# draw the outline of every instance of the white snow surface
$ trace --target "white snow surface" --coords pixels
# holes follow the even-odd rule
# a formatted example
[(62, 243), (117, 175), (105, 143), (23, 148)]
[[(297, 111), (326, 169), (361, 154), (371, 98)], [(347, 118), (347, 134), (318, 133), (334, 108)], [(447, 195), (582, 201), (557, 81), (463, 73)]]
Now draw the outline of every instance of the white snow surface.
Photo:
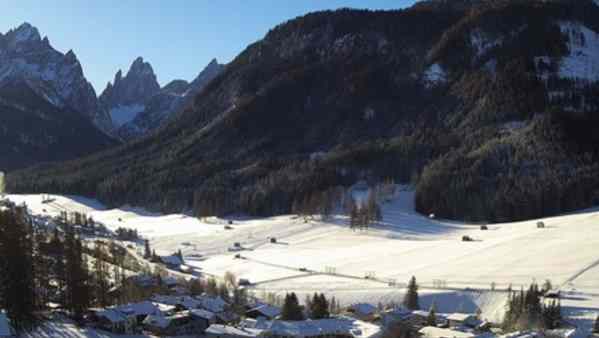
[(438, 63), (436, 63), (429, 66), (425, 71), (423, 75), (424, 82), (426, 87), (432, 87), (438, 84), (441, 84), (447, 81), (447, 74)]
[[(134, 228), (151, 241), (151, 245), (160, 253), (170, 254), (181, 248), (188, 265), (201, 273), (221, 277), (228, 271), (251, 282), (257, 297), (266, 292), (282, 293), (295, 291), (301, 299), (317, 291), (333, 296), (345, 305), (363, 302), (372, 303), (399, 303), (403, 298), (405, 283), (415, 275), (421, 288), (421, 307), (427, 309), (434, 301), (439, 312), (473, 311), (480, 307), (484, 318), (499, 322), (505, 309), (506, 292), (490, 291), (492, 282), (498, 289), (527, 287), (534, 279), (540, 283), (548, 279), (567, 296), (561, 301), (566, 314), (582, 328), (590, 328), (599, 311), (599, 254), (596, 249), (599, 245), (599, 208), (555, 217), (543, 218), (546, 229), (537, 229), (537, 220), (489, 225), (487, 231), (481, 231), (479, 225), (430, 219), (414, 212), (414, 192), (401, 189), (391, 201), (382, 205), (384, 221), (366, 231), (353, 231), (348, 228), (346, 216), (336, 216), (326, 222), (318, 219), (307, 222), (295, 216), (280, 216), (262, 219), (248, 218), (233, 218), (232, 230), (224, 230), (227, 220), (215, 218), (201, 220), (182, 214), (162, 215), (131, 207), (108, 210), (96, 201), (74, 196), (51, 196), (55, 202), (43, 205), (41, 195), (7, 195), (17, 203), (25, 202), (34, 214), (56, 215), (62, 210), (83, 211), (112, 230), (121, 227)], [(238, 241), (245, 250), (238, 252), (227, 252)], [(461, 242), (462, 235), (473, 237), (474, 242)], [(270, 237), (276, 237), (276, 243), (270, 243)], [(239, 252), (241, 259), (233, 257)]]
[(560, 26), (562, 33), (567, 34), (568, 38), (568, 43), (569, 55), (562, 58), (561, 60), (559, 72), (560, 77), (572, 79), (581, 79), (591, 81), (599, 81), (599, 34), (580, 23), (568, 21), (560, 22)]
[(473, 47), (478, 57), (483, 56), (486, 52), (499, 45), (503, 42), (503, 38), (493, 38), (487, 33), (479, 29), (476, 29), (471, 32), (470, 37), (471, 46)]
[(69, 321), (57, 319), (53, 319), (52, 321), (48, 321), (43, 323), (32, 331), (21, 335), (22, 338), (58, 338), (56, 337), (65, 338), (151, 338), (154, 336), (142, 335), (125, 335), (113, 334), (99, 330), (89, 328), (79, 327)]
[(115, 107), (110, 110), (110, 114), (113, 122), (115, 126), (119, 127), (129, 122), (133, 121), (137, 115), (145, 110), (145, 106), (141, 104), (135, 104), (131, 105), (128, 105)]

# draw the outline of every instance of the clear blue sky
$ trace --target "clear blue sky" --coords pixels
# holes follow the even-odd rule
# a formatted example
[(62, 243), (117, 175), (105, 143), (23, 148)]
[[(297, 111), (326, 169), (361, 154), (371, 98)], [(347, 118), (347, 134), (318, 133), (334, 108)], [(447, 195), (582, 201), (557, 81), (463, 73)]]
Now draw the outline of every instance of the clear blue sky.
[(191, 80), (214, 56), (221, 62), (229, 62), (249, 44), (262, 38), (270, 28), (281, 22), (312, 11), (344, 7), (382, 9), (398, 9), (414, 4), (415, 0), (191, 0), (105, 0), (101, 1), (73, 0), (4, 0), (2, 4), (2, 16), (0, 31), (4, 32), (27, 21), (38, 28), (42, 37), (47, 35), (53, 47), (63, 52), (73, 49), (81, 62), (86, 76), (99, 93), (119, 68), (126, 72), (136, 56), (142, 56), (152, 64), (161, 86), (174, 79)]

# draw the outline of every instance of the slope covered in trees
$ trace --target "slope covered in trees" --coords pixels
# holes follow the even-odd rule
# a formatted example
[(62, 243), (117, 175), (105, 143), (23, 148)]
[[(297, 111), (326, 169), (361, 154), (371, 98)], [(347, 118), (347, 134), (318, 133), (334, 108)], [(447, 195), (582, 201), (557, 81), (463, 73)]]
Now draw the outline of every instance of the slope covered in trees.
[[(308, 14), (275, 27), (262, 40), (251, 45), (196, 97), (192, 106), (155, 134), (118, 148), (58, 166), (44, 166), (10, 175), (8, 181), (10, 191), (73, 193), (96, 197), (109, 204), (138, 204), (166, 211), (193, 209), (199, 215), (244, 211), (258, 216), (292, 212), (295, 206), (361, 179), (380, 181), (387, 179), (417, 183), (417, 210), (448, 218), (496, 221), (521, 219), (588, 207), (597, 201), (597, 137), (592, 135), (597, 125), (599, 69), (593, 69), (597, 39), (599, 8), (592, 0), (528, 1), (513, 0), (493, 2), (425, 2), (408, 9), (395, 11), (338, 10)], [(584, 65), (575, 70), (569, 65)]]
[(42, 162), (57, 161), (62, 161), (79, 157), (116, 145), (117, 142), (96, 128), (89, 119), (69, 108), (59, 108), (53, 105), (32, 90), (26, 81), (14, 81), (0, 86), (0, 155), (0, 170), (8, 171), (13, 170)]

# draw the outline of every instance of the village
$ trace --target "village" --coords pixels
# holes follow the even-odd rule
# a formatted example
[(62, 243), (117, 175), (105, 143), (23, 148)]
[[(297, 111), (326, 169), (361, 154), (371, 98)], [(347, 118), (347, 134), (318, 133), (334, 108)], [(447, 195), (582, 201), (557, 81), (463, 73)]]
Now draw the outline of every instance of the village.
[[(390, 288), (405, 287), (402, 299), (388, 302), (362, 300), (342, 303), (332, 295), (316, 292), (305, 297), (296, 295), (292, 288), (282, 293), (261, 292), (254, 281), (229, 271), (216, 275), (203, 268), (209, 260), (199, 255), (182, 253), (180, 249), (168, 254), (157, 254), (149, 245), (154, 242), (143, 238), (135, 230), (119, 226), (126, 223), (121, 216), (115, 217), (115, 225), (108, 226), (94, 219), (97, 215), (71, 211), (57, 202), (54, 196), (41, 195), (39, 204), (33, 204), (31, 219), (38, 228), (46, 229), (49, 237), (63, 238), (71, 231), (84, 241), (91, 269), (98, 269), (100, 261), (111, 262), (101, 269), (115, 272), (114, 277), (108, 272), (108, 284), (105, 288), (106, 301), (97, 301), (78, 316), (61, 305), (60, 297), (50, 296), (47, 310), (42, 313), (45, 323), (71, 323), (76, 330), (104, 332), (112, 337), (202, 337), (223, 338), (246, 337), (390, 337), (456, 338), (501, 337), (571, 336), (578, 328), (561, 317), (560, 290), (544, 285), (540, 291), (535, 284), (529, 290), (538, 309), (534, 314), (539, 324), (531, 325), (522, 318), (529, 315), (529, 291), (520, 300), (519, 291), (491, 285), (491, 291), (464, 287), (462, 292), (472, 294), (496, 293), (509, 301), (502, 306), (502, 317), (513, 316), (512, 322), (492, 318), (475, 307), (461, 308), (455, 303), (448, 312), (447, 301), (443, 299), (444, 304), (419, 299), (419, 286), (414, 277), (404, 283), (394, 283)], [(241, 241), (231, 241), (227, 246), (227, 260), (243, 263), (250, 252)], [(0, 316), (0, 337), (17, 337), (5, 313)], [(372, 273), (358, 279), (375, 283), (383, 282)], [(277, 237), (271, 236), (264, 241), (271, 245), (283, 245)], [(229, 234), (237, 224), (227, 221), (222, 225)], [(318, 276), (313, 270), (301, 267), (297, 271), (304, 274)], [(3, 200), (1, 208), (16, 207), (10, 200)], [(435, 288), (457, 290), (437, 281)], [(512, 306), (510, 302), (519, 304), (513, 315), (508, 313)], [(110, 253), (99, 260), (98, 255), (103, 249)], [(541, 229), (545, 224), (539, 220), (534, 226)], [(327, 274), (341, 276), (333, 270)], [(35, 329), (28, 337), (36, 337)]]
[[(299, 318), (308, 318), (300, 320), (283, 320), (285, 308), (290, 305), (285, 303), (283, 308), (265, 303), (255, 297), (249, 297), (246, 304), (240, 309), (232, 300), (226, 301), (219, 296), (205, 294), (192, 296), (184, 285), (169, 277), (161, 281), (154, 276), (137, 276), (131, 280), (141, 288), (155, 288), (160, 283), (164, 283), (169, 294), (153, 295), (147, 300), (102, 308), (90, 308), (76, 325), (110, 333), (115, 337), (135, 334), (147, 336), (168, 337), (184, 336), (189, 337), (234, 338), (263, 337), (293, 337), (312, 338), (335, 337), (343, 338), (362, 337), (366, 338), (375, 337), (471, 338), (500, 336), (503, 332), (499, 327), (479, 318), (480, 314), (472, 313), (435, 313), (434, 308), (427, 310), (409, 310), (404, 306), (397, 306), (393, 308), (382, 308), (366, 303), (354, 304), (342, 309), (327, 308), (321, 319), (308, 319), (312, 316), (310, 309), (300, 306)], [(6, 317), (3, 313), (0, 317), (0, 338), (16, 337)], [(69, 314), (56, 309), (51, 315), (52, 320), (66, 320)], [(538, 334), (534, 332), (524, 332), (521, 337), (533, 337)], [(519, 337), (512, 334), (510, 338)], [(338, 312), (333, 314), (328, 311)]]

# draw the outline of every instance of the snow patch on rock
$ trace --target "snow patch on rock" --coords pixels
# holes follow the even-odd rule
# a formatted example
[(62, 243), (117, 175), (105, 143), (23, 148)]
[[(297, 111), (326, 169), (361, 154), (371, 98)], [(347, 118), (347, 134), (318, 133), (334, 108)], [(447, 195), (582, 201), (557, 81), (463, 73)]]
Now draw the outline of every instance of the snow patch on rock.
[[(567, 36), (568, 40), (567, 44), (570, 54), (562, 58), (559, 70), (559, 76), (562, 78), (575, 79), (579, 79), (591, 81), (599, 81), (599, 34), (585, 26), (576, 22), (567, 21), (565, 22), (560, 22), (560, 28), (563, 34)], [(599, 0), (595, 0), (596, 4)]]
[(438, 63), (436, 63), (431, 65), (425, 70), (423, 74), (423, 78), (425, 86), (429, 88), (447, 82), (447, 74)]
[(118, 106), (110, 110), (110, 115), (115, 126), (119, 127), (127, 123), (132, 121), (139, 113), (145, 111), (145, 106), (140, 104), (134, 104), (132, 105)]
[(479, 29), (476, 29), (471, 32), (470, 37), (470, 42), (476, 53), (479, 57), (486, 53), (486, 52), (502, 43), (503, 39), (499, 38), (493, 38), (483, 31)]

